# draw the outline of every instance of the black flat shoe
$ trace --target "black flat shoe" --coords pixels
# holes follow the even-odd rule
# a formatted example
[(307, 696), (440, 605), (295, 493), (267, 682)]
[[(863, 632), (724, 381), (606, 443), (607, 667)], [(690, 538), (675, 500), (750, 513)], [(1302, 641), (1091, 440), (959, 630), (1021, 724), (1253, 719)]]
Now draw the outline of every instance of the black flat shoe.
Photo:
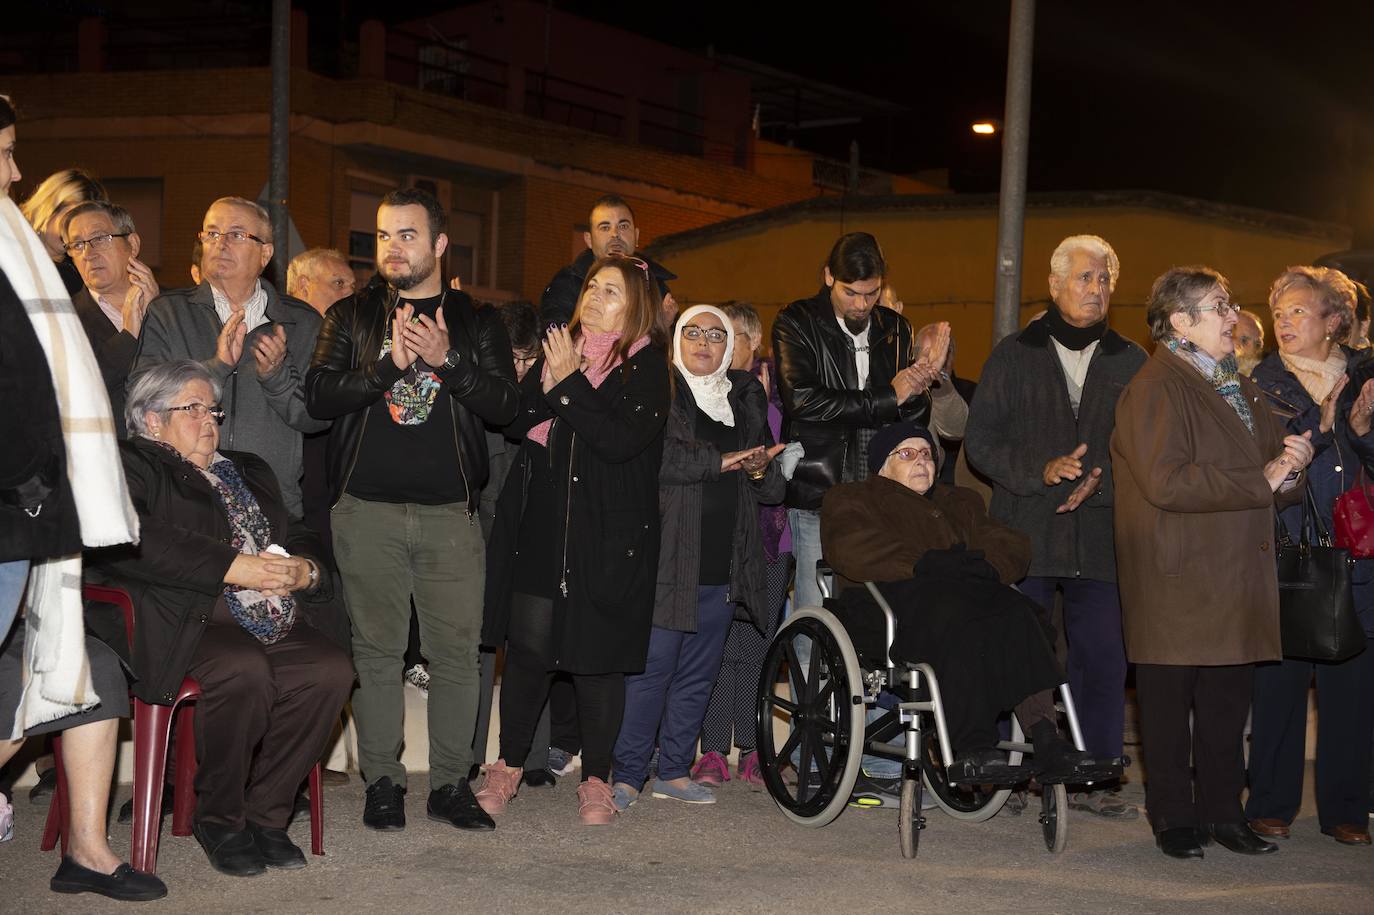
[(1029, 781), (1035, 772), (1028, 766), (1013, 766), (1009, 764), (1004, 753), (992, 748), (971, 750), (960, 756), (947, 771), (948, 782), (956, 784), (980, 784), (1002, 786), (1014, 785)]
[(193, 834), (206, 853), (212, 867), (219, 872), (230, 876), (245, 877), (260, 875), (266, 871), (266, 862), (248, 829), (234, 830), (229, 827), (195, 821), (191, 824)]
[(1235, 853), (1249, 855), (1258, 855), (1278, 852), (1278, 846), (1257, 836), (1245, 822), (1235, 824), (1213, 824), (1208, 827), (1211, 837), (1221, 846)]
[(71, 894), (90, 892), (121, 901), (150, 901), (165, 897), (168, 891), (166, 885), (155, 876), (135, 871), (128, 863), (122, 863), (112, 874), (103, 874), (80, 865), (65, 855), (57, 871), (50, 881), (50, 888), (53, 892)]
[(429, 819), (448, 823), (457, 828), (467, 830), (494, 830), (496, 826), (495, 821), (480, 806), (466, 780), (456, 784), (446, 784), (430, 792), (427, 804), (427, 814)]
[(306, 867), (306, 859), (302, 850), (291, 841), (285, 829), (264, 827), (248, 821), (246, 828), (267, 867), (282, 869), (299, 869)]
[(523, 784), (532, 787), (555, 787), (557, 782), (557, 777), (547, 769), (541, 768), (526, 770), (522, 777)]
[(1193, 827), (1177, 827), (1163, 830), (1156, 834), (1156, 842), (1161, 851), (1168, 856), (1181, 859), (1196, 858), (1201, 859), (1205, 855), (1198, 839), (1199, 830)]

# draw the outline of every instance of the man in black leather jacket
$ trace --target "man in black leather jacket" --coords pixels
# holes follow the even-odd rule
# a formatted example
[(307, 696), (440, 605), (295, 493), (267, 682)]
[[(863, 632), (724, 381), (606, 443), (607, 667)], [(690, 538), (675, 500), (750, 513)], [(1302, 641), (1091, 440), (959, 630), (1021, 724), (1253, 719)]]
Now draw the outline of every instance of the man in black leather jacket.
[(476, 512), (489, 467), (483, 422), (502, 427), (515, 417), (518, 399), (510, 346), (503, 324), (491, 309), (476, 310), (467, 294), (445, 287), (437, 262), (447, 245), (444, 210), (432, 194), (414, 189), (388, 193), (378, 210), (377, 262), (383, 281), (337, 303), (328, 310), (306, 380), (307, 407), (314, 417), (333, 419), (328, 456), (333, 541), (353, 630), (353, 656), (360, 683), (353, 699), (362, 774), (368, 784), (363, 822), (372, 829), (404, 829), (405, 769), (398, 758), (403, 732), (402, 662), (408, 638), (412, 597), (429, 666), (430, 816), (464, 829), (494, 829), (494, 823), (477, 805), (467, 783), (478, 698), (478, 644), (481, 626), (485, 547)]
[(797, 564), (794, 607), (820, 605), (814, 570), (820, 556), (819, 511), (824, 492), (837, 483), (862, 480), (867, 474), (866, 445), (876, 429), (902, 419), (929, 423), (933, 403), (955, 393), (948, 383), (931, 391), (931, 385), (939, 381), (944, 355), (915, 351), (911, 327), (903, 316), (889, 309), (876, 308), (886, 276), (886, 265), (876, 239), (868, 233), (856, 232), (841, 237), (833, 246), (824, 269), (825, 284), (813, 297), (793, 302), (780, 313), (773, 325), (772, 340), (784, 417), (783, 440), (801, 442), (805, 452), (789, 480), (786, 501)]

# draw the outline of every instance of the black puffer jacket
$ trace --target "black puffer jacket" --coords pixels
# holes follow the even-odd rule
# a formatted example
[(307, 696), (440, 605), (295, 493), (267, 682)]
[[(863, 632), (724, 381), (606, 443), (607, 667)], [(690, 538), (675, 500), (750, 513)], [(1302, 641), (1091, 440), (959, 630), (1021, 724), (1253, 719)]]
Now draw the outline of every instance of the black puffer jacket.
[(772, 342), (784, 417), (782, 439), (802, 442), (805, 452), (788, 485), (786, 503), (791, 508), (818, 510), (825, 492), (840, 480), (847, 459), (861, 464), (858, 429), (876, 429), (899, 420), (927, 421), (930, 414), (930, 395), (924, 392), (899, 406), (891, 380), (915, 358), (911, 326), (902, 315), (877, 306), (871, 313), (869, 335), (869, 376), (867, 386), (861, 389), (855, 370), (853, 339), (839, 327), (830, 298), (830, 288), (823, 286), (814, 297), (793, 302), (779, 314), (773, 325)]
[[(327, 459), (331, 505), (337, 502), (344, 491), (361, 443), (368, 411), (402, 375), (389, 354), (378, 358), (391, 316), (401, 300), (389, 286), (378, 283), (334, 304), (327, 312), (306, 379), (307, 410), (318, 419), (332, 419)], [(454, 427), (459, 433), (458, 463), (467, 485), (469, 512), (477, 513), (480, 493), (489, 472), (483, 421), (502, 427), (516, 417), (518, 398), (509, 338), (498, 315), (490, 308), (476, 309), (467, 293), (446, 289), (442, 307), (451, 347), (461, 355), (455, 369), (437, 372), (450, 391)]]
[[(758, 519), (758, 504), (778, 504), (784, 496), (785, 482), (775, 461), (770, 463), (762, 480), (754, 481), (742, 470), (733, 471), (738, 493), (733, 531), (701, 531), (703, 500), (701, 483), (720, 478), (721, 453), (713, 444), (696, 439), (696, 404), (684, 379), (678, 375), (676, 396), (668, 421), (658, 488), (662, 530), (653, 625), (679, 631), (696, 631), (702, 538), (730, 536), (733, 548), (727, 600), (744, 609), (735, 617), (752, 620), (761, 631), (767, 631), (766, 564)], [(774, 444), (767, 420), (767, 397), (759, 381), (750, 372), (730, 370), (727, 375), (733, 386), (728, 396), (740, 438), (740, 449)]]

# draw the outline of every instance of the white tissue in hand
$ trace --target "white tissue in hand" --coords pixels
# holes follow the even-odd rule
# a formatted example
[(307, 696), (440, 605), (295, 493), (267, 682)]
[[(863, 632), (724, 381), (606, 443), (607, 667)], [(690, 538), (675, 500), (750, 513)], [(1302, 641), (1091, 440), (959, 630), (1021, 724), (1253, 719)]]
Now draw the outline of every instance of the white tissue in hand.
[(270, 545), (265, 549), (261, 551), (264, 554), (269, 554), (289, 558), (290, 554), (285, 549), (276, 543)]

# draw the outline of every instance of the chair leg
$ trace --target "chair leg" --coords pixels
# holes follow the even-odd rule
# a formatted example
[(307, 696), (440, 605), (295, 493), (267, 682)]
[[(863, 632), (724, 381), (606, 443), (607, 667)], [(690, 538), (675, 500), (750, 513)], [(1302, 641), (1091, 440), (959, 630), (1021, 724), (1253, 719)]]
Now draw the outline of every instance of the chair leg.
[(157, 861), (161, 814), (161, 805), (170, 728), (174, 709), (169, 706), (148, 704), (136, 699), (134, 703), (134, 729), (135, 747), (134, 770), (134, 802), (130, 862), (134, 870), (155, 875)]
[(61, 749), (61, 734), (53, 736), (52, 747), (57, 783), (51, 799), (40, 847), (44, 851), (53, 850), (60, 836), (63, 856), (67, 855), (69, 840), (69, 808), (67, 800), (67, 787)]
[(173, 815), (173, 835), (182, 837), (191, 835), (191, 827), (196, 801), (194, 784), (197, 771), (196, 746), (194, 729), (195, 706), (187, 703), (179, 709), (176, 719), (176, 748)]
[(322, 763), (317, 763), (312, 769), (309, 776), (310, 810), (311, 824), (311, 847), (312, 855), (321, 856), (325, 854), (323, 846), (323, 803), (322, 780)]

